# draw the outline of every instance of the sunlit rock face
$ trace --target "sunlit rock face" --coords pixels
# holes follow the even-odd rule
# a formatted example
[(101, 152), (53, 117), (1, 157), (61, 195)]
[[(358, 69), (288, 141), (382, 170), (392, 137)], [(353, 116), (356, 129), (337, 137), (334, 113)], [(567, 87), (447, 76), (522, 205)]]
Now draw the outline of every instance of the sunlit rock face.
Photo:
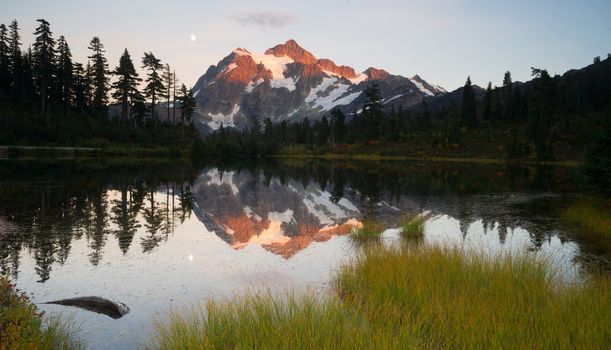
[(267, 185), (264, 179), (250, 173), (227, 172), (222, 173), (217, 170), (211, 170), (199, 176), (193, 185), (193, 195), (196, 203), (195, 212), (200, 221), (207, 227), (235, 249), (240, 249), (250, 245), (259, 245), (271, 252), (288, 259), (314, 242), (326, 241), (333, 237), (347, 234), (355, 227), (361, 226), (358, 220), (360, 214), (359, 209), (346, 198), (334, 200), (330, 193), (314, 185), (304, 186), (296, 181), (289, 181), (285, 186), (277, 179), (272, 179)]
[(204, 133), (217, 129), (221, 126), (245, 129), (249, 127), (253, 118), (270, 118), (273, 122), (286, 121), (300, 121), (307, 117), (314, 120), (328, 113), (334, 108), (338, 108), (349, 114), (362, 109), (365, 99), (362, 93), (369, 84), (376, 83), (380, 88), (385, 108), (400, 107), (405, 109), (421, 102), (424, 97), (444, 95), (446, 92), (443, 88), (426, 82), (418, 76), (411, 78), (391, 74), (381, 69), (369, 68), (359, 75), (352, 67), (339, 65), (329, 59), (318, 59), (291, 39), (285, 43), (277, 45), (261, 54), (255, 53), (243, 48), (237, 48), (217, 64), (210, 67), (194, 86), (194, 93), (198, 107), (196, 113), (196, 126)]

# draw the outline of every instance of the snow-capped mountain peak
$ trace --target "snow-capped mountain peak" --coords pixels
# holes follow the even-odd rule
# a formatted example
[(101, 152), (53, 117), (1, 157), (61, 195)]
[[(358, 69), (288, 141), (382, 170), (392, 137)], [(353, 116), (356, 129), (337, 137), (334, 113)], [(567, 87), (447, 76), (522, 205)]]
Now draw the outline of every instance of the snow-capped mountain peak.
[(203, 132), (217, 129), (222, 125), (227, 127), (248, 128), (253, 118), (270, 118), (274, 123), (282, 120), (299, 121), (305, 118), (318, 119), (335, 107), (350, 112), (360, 109), (365, 100), (361, 93), (371, 82), (379, 85), (385, 104), (400, 105), (406, 108), (422, 101), (424, 97), (446, 93), (444, 89), (426, 82), (417, 75), (411, 78), (393, 75), (384, 70), (371, 67), (359, 74), (351, 67), (337, 64), (329, 59), (318, 59), (311, 53), (300, 46), (296, 41), (291, 39), (285, 43), (274, 46), (263, 53), (254, 53), (244, 48), (237, 48), (217, 64), (210, 67), (194, 86), (195, 96), (198, 106), (196, 113), (196, 126)]

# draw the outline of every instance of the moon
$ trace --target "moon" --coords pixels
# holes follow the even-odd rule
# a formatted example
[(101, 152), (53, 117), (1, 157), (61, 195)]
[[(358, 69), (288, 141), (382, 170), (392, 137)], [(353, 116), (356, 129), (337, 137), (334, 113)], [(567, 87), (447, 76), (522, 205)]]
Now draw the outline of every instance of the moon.
[(196, 41), (197, 37), (193, 34), (190, 35), (190, 40), (192, 41)]

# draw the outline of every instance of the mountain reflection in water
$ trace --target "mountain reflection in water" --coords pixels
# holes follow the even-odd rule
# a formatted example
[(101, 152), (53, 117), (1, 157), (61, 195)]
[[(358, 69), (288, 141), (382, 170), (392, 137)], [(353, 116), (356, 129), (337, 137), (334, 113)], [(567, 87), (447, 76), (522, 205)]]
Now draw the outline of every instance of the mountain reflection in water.
[[(391, 245), (395, 241), (402, 216), (407, 213), (426, 213), (425, 241), (470, 246), (488, 251), (534, 251), (551, 256), (554, 261), (570, 269), (569, 278), (592, 266), (610, 272), (608, 247), (592, 243), (557, 217), (561, 208), (576, 195), (576, 168), (511, 168), (495, 165), (407, 162), (380, 162), (266, 161), (226, 164), (217, 162), (194, 167), (191, 163), (176, 161), (172, 163), (92, 160), (46, 162), (0, 161), (0, 272), (10, 277), (38, 303), (87, 295), (98, 295), (130, 305), (130, 313), (118, 320), (78, 309), (74, 311), (75, 320), (83, 325), (83, 335), (92, 349), (130, 349), (139, 347), (150, 333), (151, 319), (177, 305), (230, 296), (254, 289), (278, 292), (304, 288), (325, 289), (340, 265), (353, 258), (358, 249), (345, 236), (364, 220), (377, 220), (388, 228), (383, 241)], [(63, 312), (62, 306), (38, 304), (46, 312)]]

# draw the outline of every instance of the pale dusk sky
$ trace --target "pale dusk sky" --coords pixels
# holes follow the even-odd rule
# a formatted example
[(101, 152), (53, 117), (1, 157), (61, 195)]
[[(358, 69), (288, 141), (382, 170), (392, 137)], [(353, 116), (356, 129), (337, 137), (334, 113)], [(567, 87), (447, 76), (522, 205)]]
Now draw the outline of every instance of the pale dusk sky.
[(239, 46), (257, 53), (292, 38), (319, 58), (330, 58), (338, 64), (349, 65), (360, 71), (372, 66), (405, 76), (419, 75), (430, 82), (451, 90), (461, 86), (469, 74), (475, 84), (485, 86), (489, 80), (500, 86), (504, 71), (510, 70), (515, 80), (528, 80), (531, 66), (546, 68), (554, 75), (590, 64), (594, 56), (605, 57), (611, 50), (611, 0), (566, 1), (562, 0), (519, 1), (468, 1), (330, 0), (291, 1), (287, 0), (235, 1), (178, 0), (174, 1), (143, 0), (99, 1), (65, 0), (4, 0), (0, 5), (0, 23), (7, 25), (15, 18), (20, 23), (24, 51), (32, 42), (37, 18), (43, 18), (50, 22), (54, 37), (66, 36), (76, 62), (86, 63), (89, 42), (93, 36), (99, 36), (106, 49), (106, 54), (111, 70), (117, 65), (121, 53), (126, 47), (139, 68), (143, 52), (150, 51), (175, 69), (180, 80), (190, 86), (210, 67)]

